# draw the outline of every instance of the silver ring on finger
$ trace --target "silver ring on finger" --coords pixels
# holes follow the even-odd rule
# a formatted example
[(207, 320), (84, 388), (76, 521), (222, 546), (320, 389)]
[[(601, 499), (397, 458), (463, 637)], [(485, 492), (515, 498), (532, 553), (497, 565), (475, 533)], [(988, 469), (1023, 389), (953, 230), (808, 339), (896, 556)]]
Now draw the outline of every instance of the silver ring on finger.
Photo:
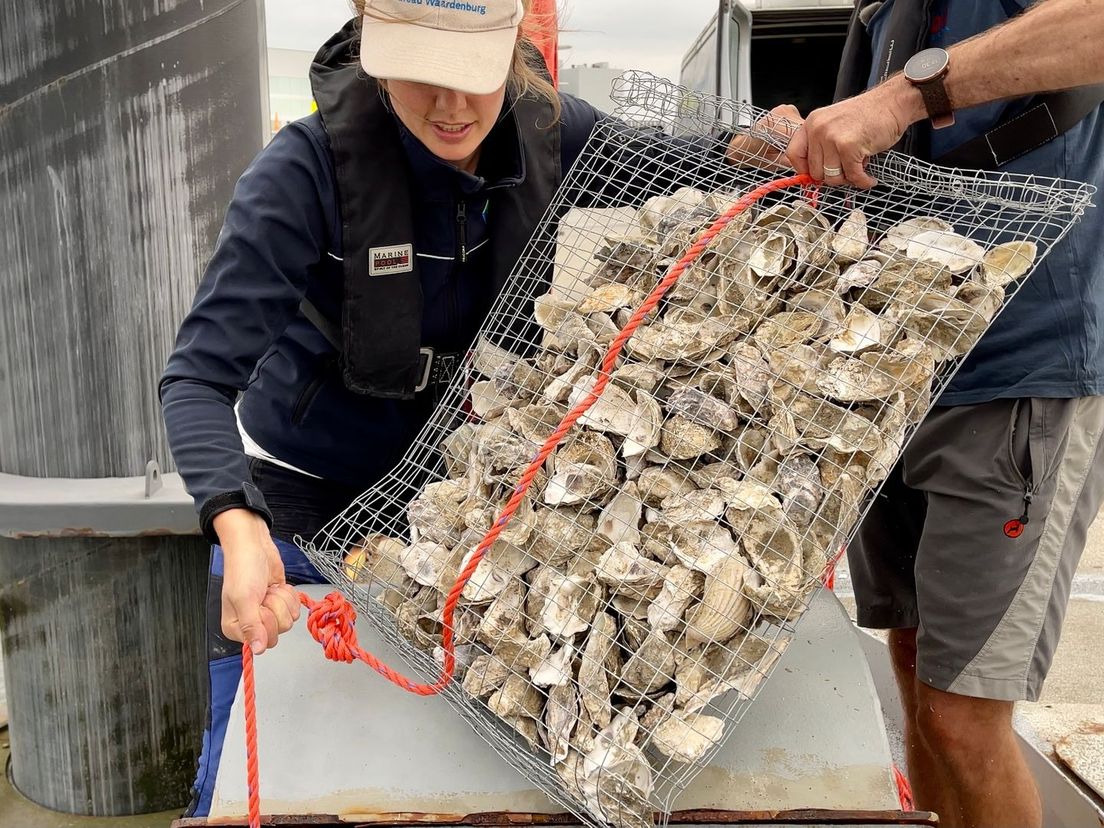
[(833, 177), (842, 175), (842, 169), (834, 167), (827, 167), (827, 166), (822, 169), (827, 177)]

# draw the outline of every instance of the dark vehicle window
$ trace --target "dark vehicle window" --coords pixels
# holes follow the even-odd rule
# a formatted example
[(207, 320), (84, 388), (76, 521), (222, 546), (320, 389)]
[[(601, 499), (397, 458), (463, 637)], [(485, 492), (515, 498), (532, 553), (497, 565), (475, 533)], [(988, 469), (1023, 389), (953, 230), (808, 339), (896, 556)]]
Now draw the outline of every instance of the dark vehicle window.
[(814, 109), (831, 103), (850, 14), (849, 10), (834, 10), (830, 12), (796, 18), (791, 14), (772, 12), (756, 16), (753, 28), (750, 58), (753, 104), (767, 110), (784, 103), (794, 104), (804, 116)]

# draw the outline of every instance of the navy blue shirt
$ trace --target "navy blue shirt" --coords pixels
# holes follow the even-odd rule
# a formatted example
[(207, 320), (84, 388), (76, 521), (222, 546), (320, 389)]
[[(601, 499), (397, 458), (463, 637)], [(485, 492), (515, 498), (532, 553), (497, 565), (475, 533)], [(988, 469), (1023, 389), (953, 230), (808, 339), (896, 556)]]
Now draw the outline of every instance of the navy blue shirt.
[[(1055, 246), (1010, 302), (968, 358), (939, 402), (944, 405), (976, 404), (1000, 398), (1033, 397), (1071, 398), (1104, 394), (1104, 225), (1099, 208), (1092, 208), (1062, 242)], [(1002, 172), (1032, 174), (1074, 180), (1104, 187), (1104, 114), (1099, 107), (1076, 126), (1045, 145), (1000, 167)], [(944, 0), (935, 4), (929, 45), (947, 48), (1006, 21), (1016, 5), (1015, 0)], [(938, 156), (991, 129), (1017, 101), (1002, 101), (955, 112), (956, 125), (932, 132), (932, 157)], [(886, 23), (893, 0), (884, 4), (870, 21), (873, 55), (881, 54)], [(871, 72), (870, 86), (880, 82), (877, 65)]]

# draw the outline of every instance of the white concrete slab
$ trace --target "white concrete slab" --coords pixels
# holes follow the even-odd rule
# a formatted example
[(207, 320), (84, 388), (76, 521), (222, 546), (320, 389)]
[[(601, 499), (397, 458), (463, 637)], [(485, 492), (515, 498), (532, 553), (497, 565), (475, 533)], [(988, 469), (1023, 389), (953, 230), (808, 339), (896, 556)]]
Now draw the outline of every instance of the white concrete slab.
[[(443, 700), (415, 697), (392, 686), (362, 664), (342, 665), (327, 662), (301, 622), (273, 652), (257, 659), (257, 678), (261, 783), (264, 813), (297, 815), (414, 812), (466, 814), (490, 811), (555, 812), (562, 811), (476, 734)], [(887, 739), (871, 677), (854, 630), (841, 606), (831, 593), (820, 593), (798, 627), (795, 639), (751, 708), (715, 758), (677, 802), (676, 808), (771, 809), (813, 808), (890, 809), (898, 807)], [(240, 692), (232, 712), (211, 814), (212, 818), (238, 816), (246, 811), (244, 724)], [(363, 646), (397, 666), (400, 662), (364, 621), (357, 629)]]

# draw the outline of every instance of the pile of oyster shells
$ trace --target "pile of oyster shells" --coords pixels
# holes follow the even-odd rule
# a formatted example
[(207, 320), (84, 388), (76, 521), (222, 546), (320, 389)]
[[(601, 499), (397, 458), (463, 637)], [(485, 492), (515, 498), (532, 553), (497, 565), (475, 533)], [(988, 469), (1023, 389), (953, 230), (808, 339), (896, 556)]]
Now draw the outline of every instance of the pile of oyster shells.
[[(733, 219), (686, 271), (628, 342), (607, 387), (536, 475), (523, 502), (464, 588), (453, 622), (464, 689), (551, 763), (569, 793), (598, 819), (621, 826), (651, 825), (653, 789), (671, 763), (697, 763), (722, 739), (726, 722), (720, 697), (732, 691), (749, 699), (783, 648), (777, 625), (794, 620), (869, 496), (896, 460), (907, 428), (926, 412), (939, 364), (966, 354), (1003, 303), (1005, 286), (1029, 271), (1037, 255), (1031, 242), (1011, 242), (985, 250), (937, 217), (915, 217), (875, 234), (862, 211), (854, 210), (836, 227), (804, 201), (785, 201)], [(576, 290), (550, 292), (535, 303), (544, 338), (534, 356), (522, 359), (483, 343), (474, 357), (473, 416), (441, 445), (448, 478), (430, 484), (408, 506), (409, 537), (368, 537), (345, 561), (350, 579), (371, 583), (407, 641), (440, 657), (443, 601), (544, 441), (594, 386), (603, 355), (636, 308), (735, 196), (686, 190), (645, 204), (632, 234), (606, 239)]]

